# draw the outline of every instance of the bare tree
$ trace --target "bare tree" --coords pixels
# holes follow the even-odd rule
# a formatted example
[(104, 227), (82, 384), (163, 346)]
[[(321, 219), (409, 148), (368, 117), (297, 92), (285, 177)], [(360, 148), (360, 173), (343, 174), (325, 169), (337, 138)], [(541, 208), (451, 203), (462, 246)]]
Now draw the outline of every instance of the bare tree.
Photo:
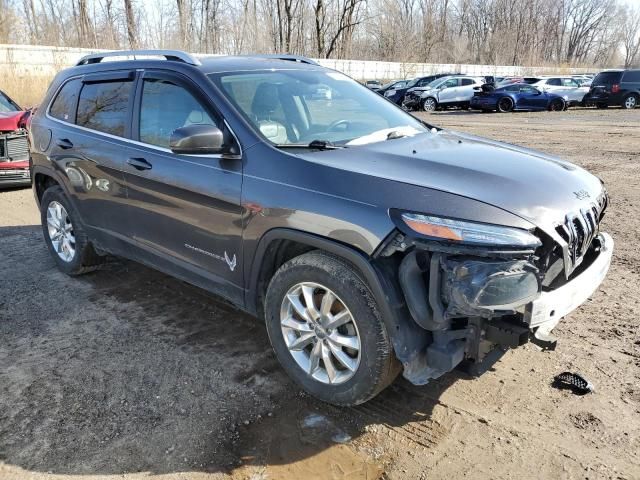
[(129, 47), (133, 49), (138, 48), (138, 34), (137, 27), (135, 19), (134, 11), (133, 0), (124, 0), (125, 14), (126, 18), (126, 22), (127, 38)]
[(412, 62), (443, 63), (478, 63), (540, 65), (630, 66), (640, 63), (640, 4), (619, 0), (159, 0), (155, 2), (104, 0), (0, 0), (0, 41), (50, 45), (117, 48), (160, 47), (180, 48), (195, 52), (240, 54), (245, 53), (289, 52), (325, 58), (373, 59), (406, 63), (408, 73)]
[(624, 20), (621, 26), (621, 39), (624, 56), (624, 67), (627, 68), (634, 66), (640, 65), (640, 8), (633, 10), (629, 5), (622, 9), (621, 16)]

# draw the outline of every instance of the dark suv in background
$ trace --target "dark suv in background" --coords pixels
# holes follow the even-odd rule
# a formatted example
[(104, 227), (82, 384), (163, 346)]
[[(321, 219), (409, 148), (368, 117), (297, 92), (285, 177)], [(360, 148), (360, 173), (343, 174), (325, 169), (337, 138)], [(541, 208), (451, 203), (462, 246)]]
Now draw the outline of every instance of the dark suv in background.
[(633, 70), (614, 70), (601, 72), (593, 79), (590, 89), (584, 99), (585, 104), (589, 106), (596, 106), (599, 108), (605, 108), (609, 106), (620, 106), (626, 109), (632, 109), (640, 106), (640, 69)]
[(601, 181), (581, 168), (545, 154), (427, 125), (343, 74), (315, 65), (271, 58), (218, 57), (199, 60), (177, 50), (102, 53), (85, 57), (75, 66), (58, 74), (33, 119), (31, 130), (33, 189), (40, 210), (45, 242), (60, 270), (74, 276), (95, 269), (108, 253), (138, 261), (217, 294), (265, 322), (275, 354), (289, 375), (312, 395), (340, 406), (366, 402), (393, 381), (400, 371), (413, 384), (423, 384), (446, 373), (465, 360), (482, 369), (506, 349), (532, 341), (551, 349), (555, 341), (550, 333), (561, 318), (585, 301), (603, 281), (612, 257), (613, 239), (598, 229), (609, 199)]

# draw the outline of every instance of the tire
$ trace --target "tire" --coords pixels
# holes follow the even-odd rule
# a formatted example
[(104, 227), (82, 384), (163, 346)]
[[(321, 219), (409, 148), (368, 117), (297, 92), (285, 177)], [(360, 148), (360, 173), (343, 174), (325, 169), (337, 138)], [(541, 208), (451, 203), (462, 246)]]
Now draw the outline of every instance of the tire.
[[(65, 273), (72, 276), (83, 274), (95, 269), (104, 260), (94, 250), (89, 240), (76, 212), (60, 186), (51, 186), (44, 192), (41, 202), (41, 220), (44, 238), (50, 252), (59, 269)], [(60, 236), (61, 230), (66, 232)]]
[(497, 108), (498, 112), (505, 113), (511, 112), (514, 108), (514, 104), (513, 100), (509, 97), (503, 97), (498, 100), (497, 104)]
[(431, 97), (427, 97), (422, 103), (422, 109), (425, 111), (431, 112), (436, 111), (437, 107), (438, 109), (438, 104), (435, 98)]
[(596, 106), (598, 109), (604, 109), (608, 108), (608, 105), (604, 103), (597, 103)]
[[(363, 403), (371, 399), (392, 382), (400, 371), (400, 365), (394, 355), (389, 336), (374, 298), (367, 286), (353, 267), (343, 259), (317, 251), (313, 251), (294, 258), (280, 267), (270, 281), (265, 298), (265, 318), (267, 330), (272, 346), (279, 361), (289, 376), (311, 395), (325, 402), (340, 406), (350, 406)], [(321, 310), (328, 291), (336, 297), (328, 302), (330, 315), (315, 317)], [(345, 311), (341, 318), (347, 319), (342, 325), (331, 328), (330, 320)], [(314, 304), (312, 316), (308, 314), (306, 297)], [(355, 345), (357, 341), (358, 349), (339, 345)], [(321, 360), (313, 361), (314, 351)], [(331, 354), (337, 347), (339, 355)], [(296, 343), (303, 344), (302, 350)], [(326, 355), (330, 357), (325, 364)]]
[(549, 111), (564, 111), (566, 103), (561, 99), (558, 98), (551, 101), (548, 108)]
[(625, 109), (633, 109), (637, 107), (638, 107), (640, 100), (637, 95), (631, 94), (625, 97), (622, 102), (621, 106)]

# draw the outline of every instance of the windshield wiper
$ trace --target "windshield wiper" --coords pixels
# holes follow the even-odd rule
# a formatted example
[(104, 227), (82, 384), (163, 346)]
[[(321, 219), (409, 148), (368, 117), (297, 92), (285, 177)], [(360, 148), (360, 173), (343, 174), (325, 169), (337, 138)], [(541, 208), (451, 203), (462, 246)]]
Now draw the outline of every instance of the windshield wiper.
[(276, 144), (275, 146), (278, 148), (303, 148), (319, 150), (328, 150), (341, 149), (346, 147), (335, 145), (331, 142), (327, 140), (318, 140), (316, 139), (307, 144), (297, 144), (293, 143), (289, 144)]

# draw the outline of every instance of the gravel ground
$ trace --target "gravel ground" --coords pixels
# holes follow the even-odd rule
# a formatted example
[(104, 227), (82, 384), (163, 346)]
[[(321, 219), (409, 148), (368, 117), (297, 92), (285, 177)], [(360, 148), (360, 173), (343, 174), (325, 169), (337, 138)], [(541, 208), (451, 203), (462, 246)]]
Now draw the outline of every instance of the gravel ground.
[[(271, 352), (264, 325), (198, 289), (131, 262), (113, 260), (101, 270), (77, 279), (58, 273), (42, 241), (38, 215), (30, 189), (0, 191), (0, 478), (10, 480), (38, 478), (56, 479), (141, 478), (325, 479), (512, 478), (640, 478), (640, 340), (638, 315), (640, 299), (640, 109), (632, 112), (610, 109), (551, 113), (481, 114), (451, 111), (422, 116), (434, 124), (532, 147), (570, 159), (605, 179), (613, 201), (602, 227), (613, 235), (617, 245), (611, 270), (599, 292), (555, 329), (560, 342), (555, 352), (541, 352), (531, 345), (507, 353), (489, 372), (476, 379), (457, 371), (420, 389), (399, 380), (376, 399), (358, 408), (340, 409), (318, 403), (300, 392), (284, 375)], [(564, 370), (580, 371), (596, 385), (596, 393), (580, 397), (551, 387), (552, 376)]]

